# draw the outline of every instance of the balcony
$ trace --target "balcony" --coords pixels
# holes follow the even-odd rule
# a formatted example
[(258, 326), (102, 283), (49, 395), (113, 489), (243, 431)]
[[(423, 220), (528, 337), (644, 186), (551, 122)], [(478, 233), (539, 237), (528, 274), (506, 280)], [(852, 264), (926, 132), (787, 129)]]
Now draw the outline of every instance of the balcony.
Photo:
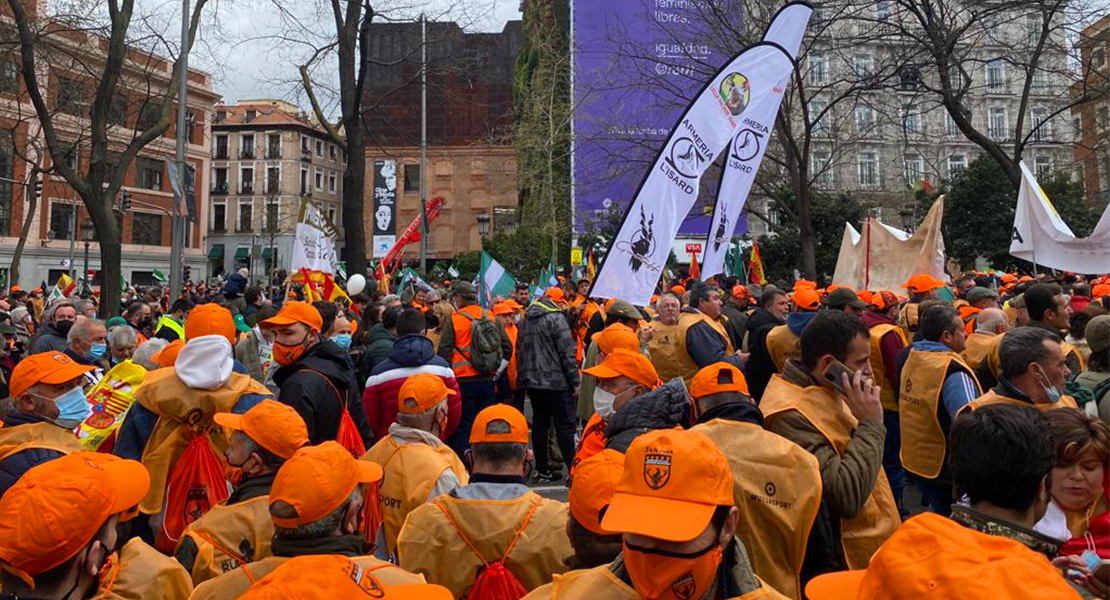
[(269, 147), (266, 152), (266, 159), (282, 159), (282, 153), (280, 147)]
[(227, 182), (216, 182), (211, 189), (211, 194), (218, 195), (225, 195), (229, 193), (229, 187)]
[(236, 231), (238, 233), (254, 233), (254, 230), (250, 224), (244, 224), (242, 223), (237, 226)]
[(241, 182), (239, 189), (239, 194), (253, 194), (254, 190), (253, 183), (247, 182)]
[(241, 159), (255, 159), (255, 152), (253, 148), (245, 148), (240, 150), (239, 157)]
[(301, 150), (301, 154), (300, 159), (305, 162), (312, 163), (312, 152), (310, 148), (306, 148), (302, 147)]
[(225, 223), (221, 222), (215, 222), (212, 228), (212, 232), (217, 233), (226, 233), (226, 228)]

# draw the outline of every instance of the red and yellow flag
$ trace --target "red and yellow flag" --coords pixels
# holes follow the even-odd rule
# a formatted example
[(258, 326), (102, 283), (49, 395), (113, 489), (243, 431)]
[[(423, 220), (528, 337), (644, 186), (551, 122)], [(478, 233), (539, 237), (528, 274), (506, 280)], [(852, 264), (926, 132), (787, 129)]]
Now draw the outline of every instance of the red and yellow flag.
[(340, 298), (345, 298), (350, 301), (349, 297), (346, 293), (334, 280), (330, 274), (320, 271), (310, 271), (306, 269), (302, 269), (292, 275), (293, 283), (303, 283), (306, 302), (313, 302), (319, 300), (325, 300), (333, 302)]
[(749, 282), (764, 285), (768, 282), (765, 277), (763, 265), (759, 251), (758, 243), (753, 241), (753, 245), (751, 251), (749, 266)]

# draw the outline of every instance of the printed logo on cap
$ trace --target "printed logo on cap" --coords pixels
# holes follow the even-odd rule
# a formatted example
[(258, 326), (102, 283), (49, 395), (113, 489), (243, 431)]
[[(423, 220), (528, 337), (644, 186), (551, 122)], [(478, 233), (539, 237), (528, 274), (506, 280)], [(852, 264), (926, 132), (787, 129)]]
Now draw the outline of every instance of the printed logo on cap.
[(646, 451), (643, 472), (645, 483), (653, 490), (658, 490), (665, 486), (669, 481), (673, 456), (673, 452), (669, 450), (665, 450), (650, 448)]
[(693, 596), (696, 590), (696, 583), (691, 572), (688, 572), (677, 579), (672, 585), (672, 591), (677, 599), (684, 600), (690, 600)]

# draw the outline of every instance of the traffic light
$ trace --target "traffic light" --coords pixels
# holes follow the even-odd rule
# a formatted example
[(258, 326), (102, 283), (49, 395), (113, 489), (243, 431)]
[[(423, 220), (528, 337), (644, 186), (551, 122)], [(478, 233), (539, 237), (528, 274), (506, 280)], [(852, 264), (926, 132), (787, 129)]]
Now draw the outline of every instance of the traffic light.
[(130, 209), (131, 201), (130, 195), (129, 191), (125, 190), (121, 194), (120, 208), (121, 212), (125, 212)]
[(43, 183), (41, 174), (36, 175), (34, 183), (34, 199), (37, 200), (41, 199), (42, 192), (43, 188)]
[(185, 282), (191, 281), (191, 267), (188, 265), (184, 265), (183, 272), (183, 278)]

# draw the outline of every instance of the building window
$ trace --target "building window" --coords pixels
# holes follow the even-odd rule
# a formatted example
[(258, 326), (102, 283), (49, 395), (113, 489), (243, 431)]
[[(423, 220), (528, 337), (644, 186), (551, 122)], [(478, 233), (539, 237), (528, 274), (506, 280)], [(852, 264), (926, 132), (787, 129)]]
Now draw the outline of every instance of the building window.
[(301, 135), (301, 149), (302, 155), (311, 155), (311, 142), (309, 136)]
[(945, 135), (948, 137), (956, 137), (960, 135), (960, 130), (955, 120), (949, 112), (946, 110), (944, 111)]
[(161, 113), (162, 107), (149, 98), (142, 106), (139, 113), (136, 124), (136, 130), (141, 131), (145, 131), (153, 128), (161, 121)]
[(1035, 45), (1040, 38), (1042, 21), (1040, 15), (1033, 13), (1026, 15), (1024, 25), (1025, 33), (1027, 42), (1031, 45)]
[(950, 155), (947, 161), (948, 171), (950, 177), (953, 177), (967, 168), (967, 155), (960, 153)]
[(1044, 181), (1051, 177), (1053, 169), (1051, 158), (1048, 156), (1040, 155), (1035, 158), (1034, 164), (1036, 176), (1039, 181)]
[(987, 90), (992, 93), (1005, 93), (1006, 83), (1005, 65), (1001, 59), (995, 59), (988, 62), (986, 68)]
[(332, 144), (329, 144), (329, 159), (333, 162), (337, 161), (338, 158), (336, 145)]
[(215, 137), (215, 154), (214, 158), (218, 160), (227, 160), (229, 156), (228, 136), (217, 134)]
[(888, 20), (891, 14), (891, 8), (889, 0), (878, 0), (875, 5), (876, 17), (877, 21), (884, 21)]
[(921, 83), (920, 72), (918, 68), (914, 66), (907, 66), (899, 69), (899, 89), (903, 91), (913, 91), (918, 89)]
[(67, 202), (51, 202), (51, 208), (49, 238), (57, 240), (69, 240), (74, 235), (73, 228), (74, 224), (73, 220), (75, 211), (75, 205)]
[(300, 194), (303, 196), (311, 195), (312, 190), (311, 189), (309, 179), (309, 170), (305, 168), (302, 168), (300, 174)]
[(988, 114), (988, 135), (995, 140), (1005, 140), (1008, 136), (1008, 119), (1006, 107), (990, 107)]
[(1106, 54), (1105, 50), (1101, 48), (1096, 48), (1098, 49), (1093, 50), (1091, 56), (1091, 60), (1092, 66), (1096, 68), (1100, 68), (1104, 66), (1106, 62)]
[(918, 136), (923, 133), (921, 125), (920, 111), (915, 105), (907, 104), (902, 107), (902, 124), (903, 134), (910, 137)]
[(158, 214), (136, 212), (132, 214), (132, 243), (143, 245), (162, 245), (162, 215)]
[(281, 192), (280, 179), (280, 166), (268, 166), (266, 170), (265, 193), (270, 194), (278, 194)]
[(875, 112), (872, 107), (864, 105), (856, 106), (855, 113), (855, 124), (857, 133), (862, 135), (868, 133), (874, 127), (875, 121)]
[(155, 190), (162, 190), (163, 176), (163, 161), (140, 157), (136, 160), (137, 168), (137, 177), (136, 186), (146, 189)]
[(240, 134), (240, 149), (239, 158), (250, 159), (255, 158), (254, 139), (254, 134)]
[(1081, 119), (1077, 117), (1073, 119), (1073, 124), (1072, 137), (1073, 141), (1077, 142), (1082, 139), (1082, 132)]
[(228, 169), (224, 167), (214, 168), (213, 181), (214, 179), (213, 192), (219, 194), (226, 194), (229, 192), (228, 187)]
[(815, 184), (819, 186), (826, 187), (834, 185), (835, 181), (833, 169), (831, 165), (831, 152), (827, 150), (814, 150), (811, 154), (811, 170)]
[(904, 178), (906, 183), (912, 186), (924, 179), (924, 158), (919, 154), (904, 154)]
[(107, 117), (107, 121), (111, 124), (119, 126), (126, 126), (128, 103), (128, 97), (117, 93), (111, 100), (108, 108)]
[(8, 130), (0, 130), (0, 232), (6, 235), (9, 228), (13, 195), (13, 184), (11, 180), (14, 176), (14, 166), (16, 154), (12, 132)]
[(1052, 140), (1052, 123), (1048, 116), (1048, 110), (1044, 108), (1035, 108), (1030, 111), (1031, 125), (1033, 129), (1033, 140), (1037, 142), (1046, 142)]
[(828, 84), (828, 60), (824, 55), (816, 54), (810, 56), (809, 61), (808, 83), (812, 86), (822, 86)]
[(237, 230), (240, 232), (249, 232), (253, 231), (252, 226), (252, 216), (253, 204), (251, 200), (240, 200), (238, 206), (239, 213)]
[(86, 112), (87, 92), (83, 83), (75, 80), (59, 76), (57, 88), (56, 109), (61, 112), (73, 115), (82, 115)]
[(873, 75), (874, 66), (872, 54), (865, 54), (861, 53), (854, 56), (854, 72), (858, 80), (863, 81), (871, 79)]
[(226, 205), (222, 203), (212, 203), (213, 212), (212, 229), (215, 232), (226, 232)]
[(322, 191), (324, 188), (324, 174), (320, 169), (316, 169), (314, 174), (315, 182), (315, 189), (318, 191)]
[(19, 66), (14, 62), (8, 61), (0, 62), (0, 92), (12, 93), (16, 93), (18, 89)]
[(268, 202), (266, 205), (266, 216), (265, 231), (269, 233), (277, 233), (280, 229), (280, 205), (275, 202)]
[(822, 100), (811, 100), (809, 104), (809, 116), (811, 120), (811, 131), (814, 136), (819, 136), (828, 135), (830, 129), (828, 125), (831, 118), (827, 111), (828, 103)]
[(337, 214), (335, 206), (329, 206), (327, 212), (327, 217), (329, 222), (338, 228), (341, 224), (337, 222)]
[(248, 167), (241, 167), (240, 172), (240, 184), (239, 193), (244, 194), (253, 194), (254, 173), (253, 175), (254, 168)]
[(1097, 107), (1096, 118), (1098, 129), (1104, 130), (1110, 127), (1110, 107), (1105, 106)]
[(316, 156), (320, 158), (324, 158), (324, 144), (321, 140), (316, 140), (315, 144), (315, 148)]
[(404, 165), (404, 190), (406, 193), (411, 192), (418, 192), (420, 189), (420, 165), (417, 164)]
[(281, 150), (281, 134), (267, 134), (267, 153), (266, 158), (271, 159), (279, 159), (282, 157)]
[(878, 161), (878, 154), (874, 151), (867, 151), (858, 153), (858, 170), (857, 174), (860, 187), (875, 187), (879, 185)]
[(1032, 87), (1034, 92), (1041, 93), (1049, 93), (1050, 81), (1049, 79), (1050, 75), (1048, 71), (1041, 69), (1036, 69), (1033, 73)]
[(328, 184), (329, 192), (334, 194), (337, 190), (337, 177), (336, 173), (332, 172), (328, 176)]

